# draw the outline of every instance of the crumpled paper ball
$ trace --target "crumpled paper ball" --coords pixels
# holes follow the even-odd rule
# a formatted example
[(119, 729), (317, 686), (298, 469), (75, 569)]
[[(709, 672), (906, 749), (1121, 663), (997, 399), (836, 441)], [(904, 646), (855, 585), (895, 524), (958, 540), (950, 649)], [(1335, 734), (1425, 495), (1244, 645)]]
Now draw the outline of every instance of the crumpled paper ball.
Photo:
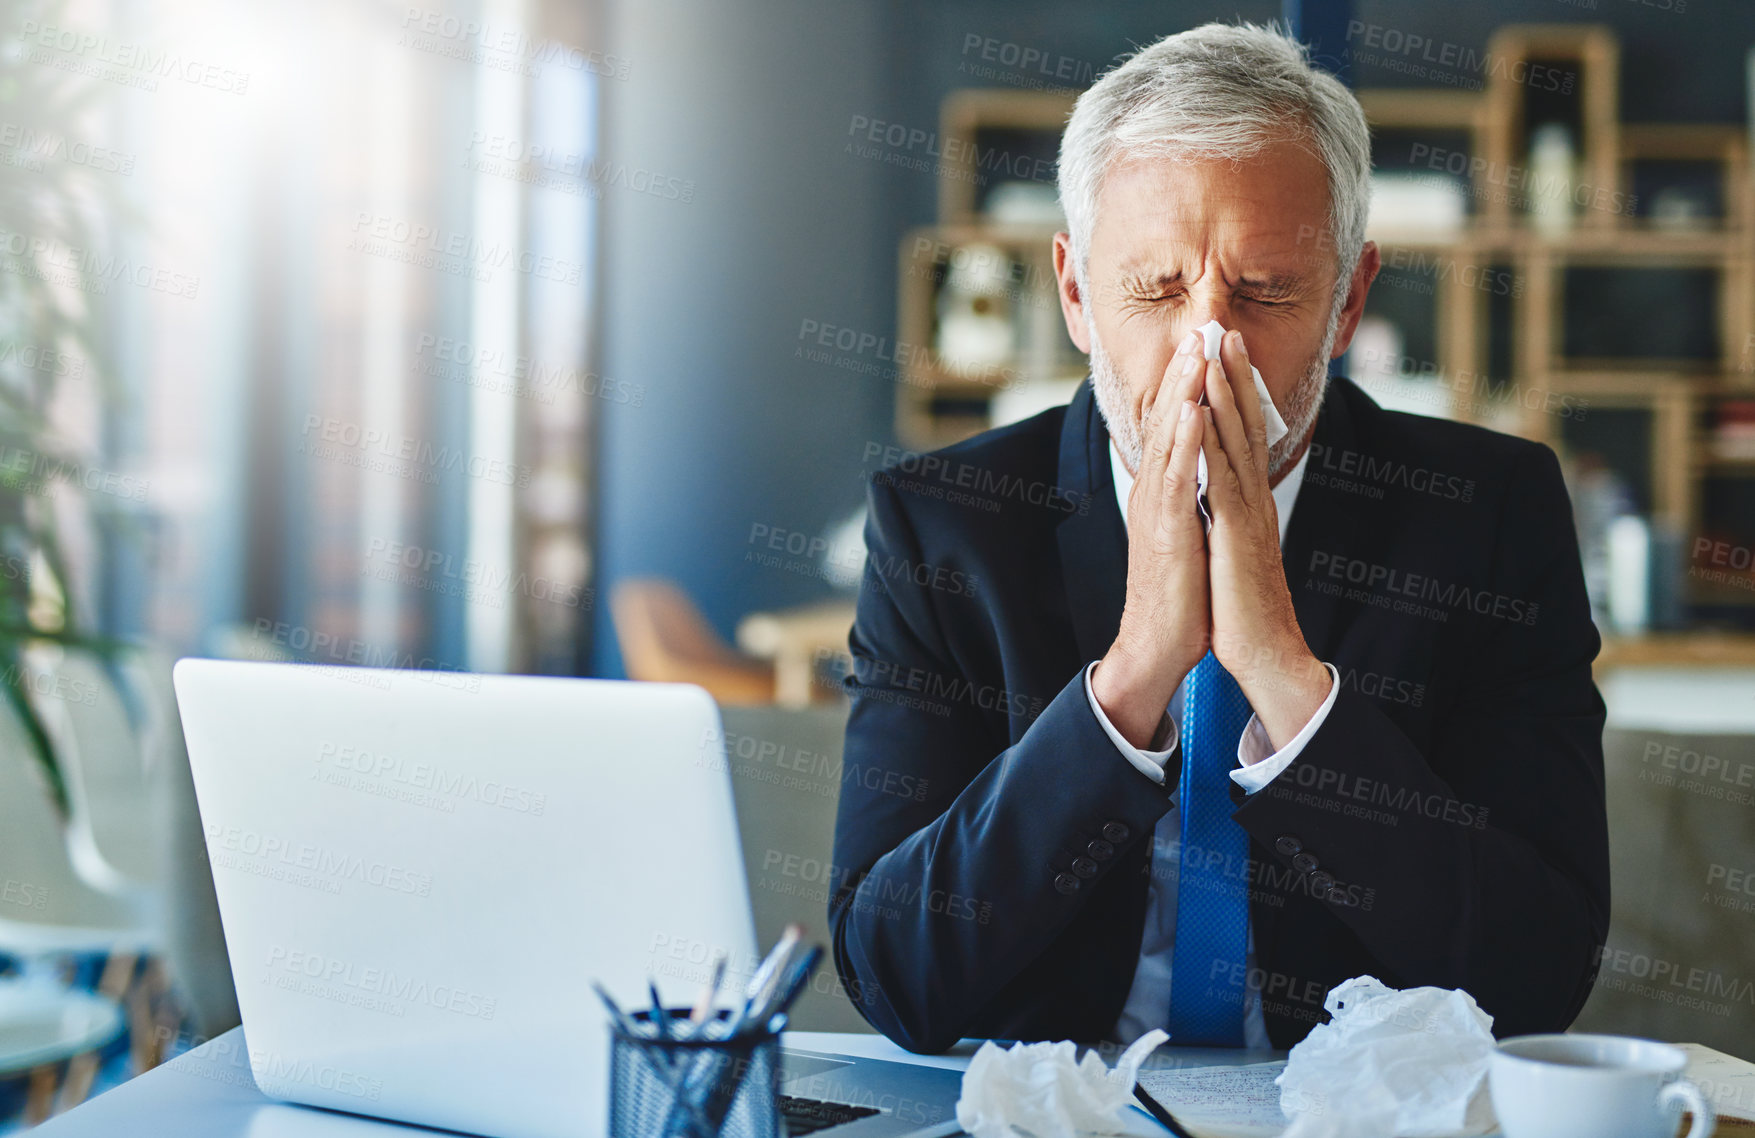
[(1282, 1138), (1432, 1138), (1486, 1134), (1495, 1125), (1487, 1088), (1488, 1064), (1496, 1043), (1491, 1033), (1492, 1020), (1466, 991), (1427, 987), (1396, 991), (1367, 975), (1337, 985), (1324, 1000), (1332, 1022), (1316, 1026), (1289, 1054), (1286, 1067), (1276, 1080), (1281, 1089), (1281, 1111), (1293, 1121)]
[(1111, 1070), (1092, 1050), (1076, 1061), (1077, 1048), (1071, 1041), (1018, 1043), (1004, 1050), (989, 1040), (976, 1053), (963, 1077), (956, 1120), (973, 1138), (1072, 1138), (1080, 1134), (1121, 1134), (1120, 1112), (1132, 1102), (1138, 1067), (1169, 1035), (1156, 1028), (1135, 1040)]

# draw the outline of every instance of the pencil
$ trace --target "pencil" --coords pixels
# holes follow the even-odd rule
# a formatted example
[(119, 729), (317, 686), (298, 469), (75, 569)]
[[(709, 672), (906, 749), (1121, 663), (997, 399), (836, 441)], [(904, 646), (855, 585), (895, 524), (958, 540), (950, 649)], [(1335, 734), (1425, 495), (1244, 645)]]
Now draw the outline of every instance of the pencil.
[(1142, 1085), (1135, 1083), (1134, 1094), (1147, 1112), (1177, 1138), (1194, 1138), (1157, 1100), (1150, 1095)]

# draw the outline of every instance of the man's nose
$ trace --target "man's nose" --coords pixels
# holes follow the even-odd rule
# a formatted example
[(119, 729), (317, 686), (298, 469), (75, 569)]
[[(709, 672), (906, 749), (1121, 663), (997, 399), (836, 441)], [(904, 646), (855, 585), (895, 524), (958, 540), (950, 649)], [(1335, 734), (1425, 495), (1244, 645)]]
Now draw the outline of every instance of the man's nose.
[(1234, 327), (1233, 319), (1234, 315), (1233, 309), (1227, 298), (1216, 297), (1198, 298), (1190, 305), (1187, 325), (1184, 332), (1202, 327), (1210, 322), (1215, 321), (1228, 330)]

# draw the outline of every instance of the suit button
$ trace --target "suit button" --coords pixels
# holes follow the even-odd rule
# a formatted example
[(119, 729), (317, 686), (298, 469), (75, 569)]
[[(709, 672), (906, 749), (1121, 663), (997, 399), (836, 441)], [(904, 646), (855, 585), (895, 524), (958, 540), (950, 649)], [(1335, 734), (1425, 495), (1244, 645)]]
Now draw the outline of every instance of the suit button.
[(1311, 874), (1309, 879), (1313, 897), (1320, 899), (1325, 899), (1336, 884), (1334, 876), (1326, 871), (1318, 871)]
[(1320, 863), (1315, 856), (1307, 852), (1301, 852), (1292, 858), (1291, 864), (1294, 870), (1302, 874), (1309, 874), (1316, 870)]
[(1301, 842), (1297, 837), (1288, 834), (1280, 836), (1276, 841), (1275, 847), (1278, 853), (1287, 857), (1291, 857), (1300, 853), (1303, 847)]
[(1063, 872), (1056, 875), (1053, 881), (1055, 889), (1062, 894), (1073, 894), (1081, 887), (1079, 879), (1068, 873)]
[(1089, 879), (1096, 875), (1099, 868), (1097, 863), (1089, 858), (1081, 857), (1074, 860), (1071, 865), (1072, 872), (1080, 878)]
[(1094, 839), (1087, 844), (1086, 852), (1090, 857), (1100, 861), (1109, 860), (1115, 853), (1114, 846), (1110, 843), (1101, 839)]
[(1131, 834), (1131, 829), (1125, 824), (1119, 821), (1112, 820), (1105, 823), (1101, 831), (1103, 838), (1112, 843), (1121, 843), (1127, 841)]

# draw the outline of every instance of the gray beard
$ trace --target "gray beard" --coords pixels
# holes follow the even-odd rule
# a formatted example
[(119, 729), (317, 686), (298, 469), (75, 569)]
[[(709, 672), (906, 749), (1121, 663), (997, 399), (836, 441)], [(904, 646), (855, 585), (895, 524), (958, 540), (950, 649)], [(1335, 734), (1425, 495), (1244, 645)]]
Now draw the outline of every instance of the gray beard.
[[(1320, 412), (1328, 380), (1328, 363), (1337, 332), (1341, 305), (1334, 304), (1322, 346), (1305, 365), (1303, 375), (1283, 405), (1276, 405), (1288, 427), (1287, 435), (1271, 447), (1268, 461), (1270, 479), (1289, 467)], [(1102, 418), (1130, 473), (1137, 477), (1143, 456), (1142, 425), (1133, 412), (1129, 386), (1119, 375), (1110, 356), (1102, 346), (1093, 322), (1087, 317), (1087, 333), (1091, 344), (1090, 363), (1094, 396)]]

